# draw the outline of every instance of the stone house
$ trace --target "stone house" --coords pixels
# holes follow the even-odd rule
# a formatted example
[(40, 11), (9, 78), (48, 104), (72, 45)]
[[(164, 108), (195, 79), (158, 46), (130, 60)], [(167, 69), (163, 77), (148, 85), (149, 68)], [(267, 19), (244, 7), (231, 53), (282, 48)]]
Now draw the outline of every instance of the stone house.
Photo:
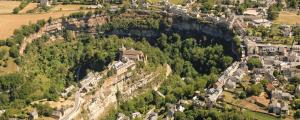
[(38, 119), (38, 112), (36, 110), (29, 113), (29, 119), (32, 120)]
[(40, 0), (40, 5), (43, 6), (51, 6), (52, 2), (52, 0)]
[(297, 53), (292, 51), (290, 52), (289, 53), (287, 57), (288, 61), (291, 62), (300, 62), (300, 55)]
[(296, 67), (291, 67), (289, 68), (282, 68), (281, 70), (283, 74), (286, 78), (291, 78), (296, 76), (300, 76), (300, 69), (299, 69)]
[(62, 97), (67, 97), (68, 95), (68, 93), (73, 92), (71, 91), (75, 88), (74, 85), (69, 86), (68, 88), (64, 89), (65, 90), (61, 93)]
[(292, 35), (292, 27), (291, 27), (288, 25), (282, 25), (281, 27), (280, 25), (280, 30), (282, 35), (285, 37), (291, 37)]
[(130, 120), (130, 117), (129, 117), (122, 113), (118, 113), (117, 118), (116, 120)]
[(230, 89), (235, 89), (236, 87), (236, 82), (235, 82), (230, 79), (226, 82), (225, 87), (225, 88)]
[(254, 19), (256, 20), (252, 20), (252, 22), (248, 24), (251, 26), (258, 27), (258, 26), (269, 27), (271, 26), (272, 22), (266, 19)]
[(269, 112), (274, 113), (278, 115), (284, 114), (287, 115), (289, 114), (289, 110), (288, 103), (286, 102), (280, 101), (274, 100), (276, 101), (272, 101), (272, 102), (269, 106)]
[(158, 114), (155, 112), (153, 112), (149, 114), (148, 118), (144, 119), (147, 120), (157, 120), (158, 118)]
[(132, 112), (132, 117), (133, 119), (142, 117), (142, 114), (139, 112), (134, 112), (133, 114)]
[(291, 100), (293, 97), (290, 93), (284, 92), (281, 90), (276, 89), (272, 91), (272, 96), (271, 94), (272, 98), (272, 99), (283, 100)]
[(53, 111), (51, 115), (52, 117), (56, 119), (60, 119), (63, 115), (61, 111), (59, 110), (55, 110), (57, 111)]
[(128, 58), (129, 59), (135, 61), (145, 61), (146, 57), (145, 57), (143, 52), (141, 51), (136, 50), (132, 48), (130, 49), (126, 49), (123, 45), (122, 48), (118, 49), (121, 51), (121, 56), (120, 54), (121, 58), (120, 59)]
[(133, 70), (137, 67), (136, 66), (135, 62), (129, 59), (127, 59), (127, 57), (121, 61), (116, 62), (113, 66), (114, 67), (112, 67), (116, 74), (118, 76), (127, 72), (131, 70)]

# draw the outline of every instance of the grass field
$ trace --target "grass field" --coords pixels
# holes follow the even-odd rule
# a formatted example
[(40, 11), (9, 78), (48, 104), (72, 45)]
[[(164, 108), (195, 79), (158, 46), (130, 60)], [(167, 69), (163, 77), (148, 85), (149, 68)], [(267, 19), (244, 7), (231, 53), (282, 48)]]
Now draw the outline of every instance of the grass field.
[(12, 58), (8, 58), (7, 62), (6, 60), (6, 65), (8, 66), (4, 67), (0, 67), (0, 75), (12, 73), (16, 71), (17, 71), (18, 66), (17, 65)]
[(279, 15), (278, 19), (274, 21), (276, 22), (274, 23), (285, 24), (293, 25), (296, 24), (300, 24), (300, 15), (295, 14), (297, 13), (289, 12), (281, 12)]
[(169, 2), (177, 5), (180, 5), (186, 2), (186, 0), (169, 0)]
[(244, 110), (243, 113), (248, 115), (254, 118), (254, 119), (261, 120), (279, 120), (281, 119), (270, 115), (269, 115), (261, 113), (249, 111), (250, 110)]
[(0, 1), (0, 14), (3, 14), (12, 13), (13, 9), (19, 5), (20, 3), (20, 1)]
[(7, 51), (7, 52), (4, 56), (0, 56), (4, 58), (1, 60), (0, 61), (2, 64), (1, 66), (0, 64), (0, 75), (5, 74), (12, 73), (16, 71), (17, 69), (17, 65), (15, 64), (13, 59), (9, 57), (8, 50), (9, 52), (9, 47), (5, 46), (0, 46), (0, 51)]
[(162, 0), (148, 0), (148, 2), (153, 3), (151, 4), (158, 3)]
[(47, 20), (50, 16), (53, 18), (58, 18), (64, 15), (65, 16), (69, 15), (69, 14), (77, 11), (61, 11), (57, 12), (44, 13), (38, 14), (21, 14), (13, 15), (15, 14), (4, 15), (0, 15), (0, 35), (0, 39), (5, 39), (9, 37), (13, 34), (14, 30), (20, 27), (22, 26), (20, 25), (25, 25), (30, 23), (34, 23), (38, 20), (44, 19)]
[(235, 97), (234, 99), (235, 95), (229, 92), (225, 91), (224, 90), (223, 95), (225, 95), (224, 101), (225, 100), (227, 102), (232, 103), (236, 103), (238, 101)]

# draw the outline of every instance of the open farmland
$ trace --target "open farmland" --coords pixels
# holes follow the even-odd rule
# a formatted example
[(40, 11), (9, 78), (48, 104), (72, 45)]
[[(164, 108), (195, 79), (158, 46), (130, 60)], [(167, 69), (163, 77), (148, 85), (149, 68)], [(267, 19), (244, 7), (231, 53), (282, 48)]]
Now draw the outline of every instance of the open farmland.
[(25, 8), (20, 11), (20, 13), (25, 13), (29, 10), (31, 10), (37, 7), (38, 3), (29, 3)]
[(56, 6), (49, 11), (70, 11), (79, 10), (81, 6), (82, 7), (84, 5), (58, 5)]
[(300, 24), (300, 15), (295, 14), (297, 13), (289, 12), (282, 12), (279, 14), (279, 18), (274, 22), (276, 23), (283, 24), (287, 24), (291, 25), (296, 24)]
[(177, 5), (180, 5), (186, 2), (186, 0), (169, 0), (169, 2)]
[(149, 2), (153, 4), (158, 3), (161, 1), (159, 0), (149, 0)]
[(20, 1), (0, 1), (0, 14), (4, 14), (11, 13), (15, 7), (17, 7), (20, 3)]
[(21, 14), (15, 15), (11, 14), (7, 15), (0, 15), (0, 35), (0, 39), (5, 39), (9, 37), (13, 34), (14, 30), (20, 27), (22, 26), (20, 25), (25, 25), (30, 23), (34, 23), (38, 20), (44, 19), (47, 20), (50, 16), (53, 18), (58, 18), (64, 15), (65, 16), (66, 16), (73, 12), (77, 12), (75, 11), (62, 11), (58, 12), (45, 13), (39, 14)]

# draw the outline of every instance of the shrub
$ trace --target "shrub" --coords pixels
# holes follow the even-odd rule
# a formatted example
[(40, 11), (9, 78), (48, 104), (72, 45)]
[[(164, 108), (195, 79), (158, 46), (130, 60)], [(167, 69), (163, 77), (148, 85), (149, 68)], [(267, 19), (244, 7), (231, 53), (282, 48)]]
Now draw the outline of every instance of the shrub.
[(40, 116), (41, 115), (46, 116), (50, 116), (52, 114), (53, 110), (53, 108), (52, 108), (47, 104), (35, 104), (34, 106), (37, 110)]
[(13, 14), (18, 14), (20, 10), (20, 9), (21, 8), (17, 7), (13, 9)]
[(253, 68), (258, 68), (262, 67), (262, 64), (259, 59), (260, 58), (256, 58), (252, 57), (251, 59), (250, 57), (247, 63), (248, 66), (251, 71)]

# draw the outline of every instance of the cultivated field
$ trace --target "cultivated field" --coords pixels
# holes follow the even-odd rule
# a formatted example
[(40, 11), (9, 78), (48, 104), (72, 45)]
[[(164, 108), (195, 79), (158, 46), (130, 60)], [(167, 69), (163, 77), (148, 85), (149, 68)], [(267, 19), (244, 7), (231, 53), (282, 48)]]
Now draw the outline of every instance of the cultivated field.
[(25, 8), (20, 11), (20, 13), (25, 13), (29, 10), (31, 10), (37, 7), (38, 3), (29, 3)]
[(0, 1), (0, 14), (3, 14), (12, 13), (13, 9), (19, 5), (20, 3), (20, 1)]
[(169, 2), (177, 5), (180, 5), (186, 2), (186, 0), (169, 0)]
[(82, 5), (58, 5), (56, 6), (49, 11), (69, 11), (80, 10), (80, 7), (84, 6)]
[(0, 39), (5, 39), (9, 37), (13, 34), (14, 30), (22, 26), (20, 25), (25, 25), (30, 23), (34, 23), (38, 20), (44, 19), (47, 20), (50, 16), (53, 18), (58, 18), (64, 15), (64, 16), (68, 16), (71, 13), (75, 11), (60, 11), (58, 12), (45, 13), (37, 14), (19, 14), (15, 15), (11, 14), (7, 15), (0, 15)]
[[(180, 5), (186, 2), (186, 0), (169, 0), (169, 2), (173, 4)], [(163, 0), (149, 0), (149, 2), (153, 4), (154, 3), (158, 3)]]
[(276, 21), (275, 19), (275, 23), (286, 24), (292, 25), (295, 24), (300, 24), (300, 15), (295, 14), (297, 13), (289, 12), (281, 12), (279, 15), (279, 17)]
[(154, 4), (155, 3), (159, 3), (161, 1), (159, 0), (149, 0), (150, 3)]

